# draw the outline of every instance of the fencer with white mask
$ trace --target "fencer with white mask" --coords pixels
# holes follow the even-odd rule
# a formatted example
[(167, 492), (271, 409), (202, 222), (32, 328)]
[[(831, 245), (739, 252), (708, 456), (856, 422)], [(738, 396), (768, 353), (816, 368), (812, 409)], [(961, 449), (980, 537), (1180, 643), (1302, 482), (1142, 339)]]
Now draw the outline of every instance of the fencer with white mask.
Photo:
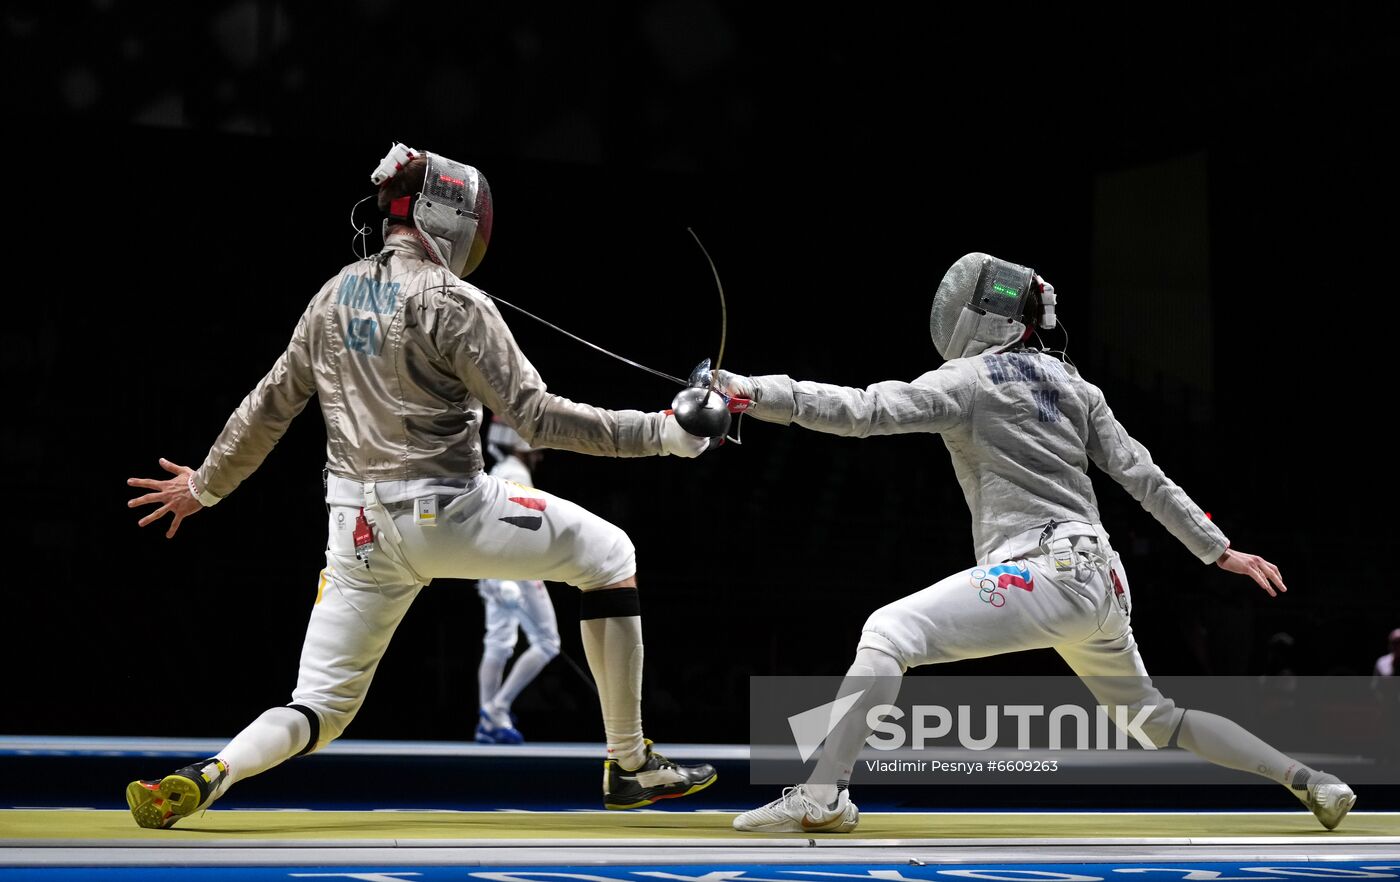
[(384, 217), (385, 248), (341, 268), (309, 301), (283, 354), (235, 410), (198, 470), (160, 460), (171, 478), (127, 480), (148, 492), (128, 504), (159, 506), (138, 521), (143, 527), (171, 514), (167, 537), (173, 537), (184, 519), (225, 499), (254, 472), (312, 396), (317, 397), (327, 433), (325, 498), (328, 509), (326, 564), (317, 581), (292, 702), (265, 712), (216, 755), (158, 779), (131, 782), (127, 802), (142, 827), (167, 827), (218, 799), (234, 783), (326, 745), (341, 735), (358, 711), (393, 632), (422, 587), (435, 578), (549, 579), (579, 587), (582, 640), (599, 695), (608, 748), (603, 787), (606, 808), (634, 808), (701, 789), (716, 779), (712, 766), (679, 766), (653, 750), (642, 734), (640, 707), (643, 645), (634, 548), (624, 531), (565, 499), (484, 474), (479, 430), (485, 404), (530, 444), (610, 457), (698, 456), (709, 443), (682, 430), (669, 413), (600, 409), (552, 394), (517, 344), (491, 298), (463, 278), (480, 264), (492, 234), (492, 191), (479, 169), (396, 143), (372, 173), (376, 204)]
[(736, 830), (757, 832), (843, 832), (855, 829), (860, 815), (847, 790), (859, 752), (872, 731), (867, 710), (894, 702), (903, 673), (910, 667), (1047, 647), (1054, 648), (1108, 709), (1127, 708), (1129, 720), (1153, 705), (1141, 726), (1156, 746), (1180, 745), (1212, 763), (1265, 776), (1288, 788), (1329, 829), (1337, 826), (1356, 800), (1352, 790), (1334, 776), (1314, 770), (1281, 753), (1223, 716), (1177, 707), (1152, 686), (1133, 637), (1127, 576), (1102, 524), (1088, 471), (1091, 463), (1114, 479), (1199, 560), (1251, 578), (1271, 596), (1286, 589), (1277, 567), (1262, 558), (1232, 550), (1222, 532), (1116, 420), (1101, 390), (1085, 380), (1067, 358), (1028, 345), (1035, 331), (1055, 326), (1055, 290), (1031, 269), (976, 252), (954, 262), (938, 286), (929, 321), (933, 342), (945, 363), (910, 382), (886, 381), (860, 389), (792, 379), (781, 375), (749, 377), (719, 371), (715, 381), (725, 394), (751, 400), (747, 412), (760, 420), (852, 437), (909, 433), (941, 434), (971, 512), (976, 564), (874, 612), (866, 622), (842, 694), (866, 690), (830, 734), (809, 780), (764, 806), (735, 817)]

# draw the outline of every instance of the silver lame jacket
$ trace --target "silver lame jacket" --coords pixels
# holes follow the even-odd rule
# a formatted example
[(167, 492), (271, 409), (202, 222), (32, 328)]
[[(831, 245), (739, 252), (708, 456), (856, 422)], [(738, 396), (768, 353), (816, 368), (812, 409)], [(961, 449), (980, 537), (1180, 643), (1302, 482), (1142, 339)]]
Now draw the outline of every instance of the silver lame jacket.
[(325, 284), (303, 313), (286, 351), (232, 414), (194, 478), (195, 492), (208, 504), (231, 493), (261, 463), (314, 393), (318, 397), (327, 432), (327, 467), (334, 474), (360, 483), (444, 479), (454, 483), (482, 471), (480, 432), (483, 403), (514, 428), (530, 445), (619, 457), (661, 454), (662, 413), (605, 410), (554, 395), (521, 351), (494, 304), (484, 293), (428, 260), (423, 246), (411, 235), (391, 235), (382, 253), (349, 265)]
[(1213, 563), (1228, 546), (1224, 535), (1178, 485), (1172, 482), (1114, 417), (1100, 389), (1084, 380), (1075, 368), (1041, 352), (1023, 351), (954, 359), (910, 382), (888, 381), (860, 389), (768, 376), (750, 378), (756, 386), (751, 416), (849, 437), (925, 432), (942, 434), (972, 515), (975, 549), (979, 563), (997, 563), (1032, 550), (1049, 521), (1101, 525), (1096, 498), (1087, 470), (1091, 462), (1123, 486), (1161, 524), (1203, 562)]

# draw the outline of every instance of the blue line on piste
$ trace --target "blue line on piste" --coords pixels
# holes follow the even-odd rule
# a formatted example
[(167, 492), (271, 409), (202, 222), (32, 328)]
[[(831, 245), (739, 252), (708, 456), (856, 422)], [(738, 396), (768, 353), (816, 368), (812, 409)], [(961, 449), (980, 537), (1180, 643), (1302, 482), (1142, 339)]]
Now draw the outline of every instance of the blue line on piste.
[(108, 882), (245, 882), (267, 882), (304, 879), (380, 882), (612, 882), (848, 882), (968, 882), (1158, 882), (1229, 877), (1238, 880), (1280, 882), (1400, 879), (1400, 858), (1355, 861), (1282, 860), (1226, 863), (1185, 859), (1163, 863), (1127, 862), (1084, 864), (967, 864), (913, 865), (909, 864), (759, 865), (736, 863), (610, 866), (461, 866), (367, 865), (363, 866), (147, 867), (0, 868), (0, 882), (76, 882), (99, 879)]

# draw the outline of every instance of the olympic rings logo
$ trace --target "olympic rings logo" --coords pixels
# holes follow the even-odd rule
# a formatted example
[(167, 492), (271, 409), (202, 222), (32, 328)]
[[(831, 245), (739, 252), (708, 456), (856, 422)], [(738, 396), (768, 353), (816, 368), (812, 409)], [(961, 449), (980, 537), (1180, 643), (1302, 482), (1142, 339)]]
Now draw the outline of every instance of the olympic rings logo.
[(993, 606), (999, 608), (1005, 605), (1007, 597), (998, 590), (997, 580), (991, 578), (986, 569), (978, 568), (970, 571), (969, 576), (972, 586), (978, 589), (978, 595), (980, 600)]

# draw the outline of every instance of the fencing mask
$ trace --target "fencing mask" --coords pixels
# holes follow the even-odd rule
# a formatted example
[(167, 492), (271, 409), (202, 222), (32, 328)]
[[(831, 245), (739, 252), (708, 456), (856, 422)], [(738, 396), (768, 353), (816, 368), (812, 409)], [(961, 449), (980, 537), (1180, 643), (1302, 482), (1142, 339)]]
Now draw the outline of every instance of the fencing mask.
[[(1038, 327), (1051, 328), (1055, 326), (1053, 289), (1031, 269), (981, 253), (972, 253), (961, 258), (950, 267), (939, 285), (930, 316), (931, 335), (938, 352), (945, 360), (978, 355), (990, 350), (1011, 345), (1023, 339), (1028, 321)], [(1035, 303), (1027, 316), (1028, 304)]]
[(487, 181), (478, 169), (435, 154), (415, 150), (397, 142), (372, 174), (371, 182), (380, 187), (401, 171), (413, 159), (422, 155), (427, 161), (424, 185), (418, 193), (392, 200), (386, 222), (412, 223), (422, 235), (423, 241), (439, 262), (460, 277), (466, 277), (480, 264), (489, 242), (492, 224), (492, 199)]

